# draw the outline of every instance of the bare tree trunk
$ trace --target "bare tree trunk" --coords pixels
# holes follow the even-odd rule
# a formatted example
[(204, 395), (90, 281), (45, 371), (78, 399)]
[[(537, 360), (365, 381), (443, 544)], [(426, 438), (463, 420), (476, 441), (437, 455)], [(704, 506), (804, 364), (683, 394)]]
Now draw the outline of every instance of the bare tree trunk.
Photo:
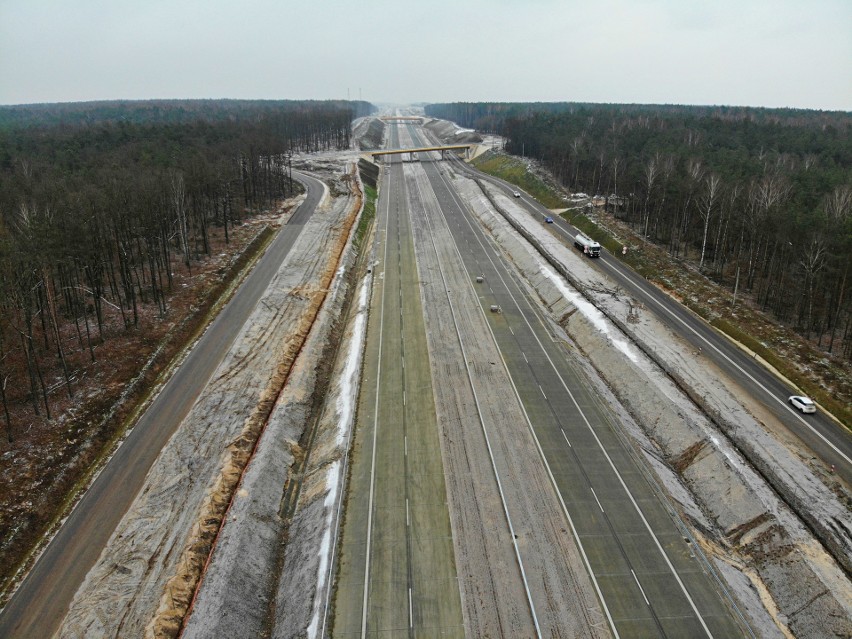
[(181, 250), (184, 256), (184, 263), (191, 275), (191, 265), (188, 238), (188, 232), (186, 216), (186, 197), (184, 180), (181, 174), (174, 172), (171, 177), (172, 202), (176, 216)]
[(704, 222), (702, 245), (701, 254), (699, 265), (699, 270), (703, 270), (707, 239), (710, 222), (715, 204), (720, 188), (720, 180), (718, 176), (714, 174), (710, 174), (706, 180), (706, 185), (707, 189), (701, 202), (701, 206), (699, 210)]
[(63, 348), (57, 320), (54, 299), (54, 293), (52, 283), (47, 267), (43, 267), (42, 280), (44, 285), (49, 317), (56, 343), (57, 353), (61, 363), (66, 384), (66, 388), (70, 399), (73, 399), (73, 394), (68, 367)]
[(12, 429), (11, 420), (9, 412), (6, 394), (6, 387), (8, 380), (8, 376), (3, 376), (2, 383), (0, 383), (0, 397), (2, 400), (6, 424), (7, 438), (7, 442), (11, 444), (14, 440)]
[(8, 376), (4, 372), (2, 365), (6, 357), (5, 345), (3, 339), (2, 329), (0, 327), (0, 378), (0, 399), (2, 399), (3, 406), (6, 423), (7, 439), (8, 443), (13, 443), (13, 437), (11, 421), (8, 406), (6, 392), (6, 388), (8, 380)]
[(839, 288), (839, 298), (837, 304), (837, 308), (834, 319), (831, 324), (831, 331), (828, 349), (829, 354), (833, 351), (833, 347), (835, 336), (835, 330), (838, 323), (839, 323), (841, 311), (843, 307), (843, 302), (846, 282), (847, 278), (849, 263), (847, 262), (845, 267), (843, 276)]
[(825, 246), (824, 241), (820, 238), (814, 238), (800, 260), (800, 262), (806, 274), (806, 317), (805, 324), (806, 338), (810, 339), (812, 328), (813, 302), (813, 296), (814, 280), (817, 274), (824, 267), (825, 261)]

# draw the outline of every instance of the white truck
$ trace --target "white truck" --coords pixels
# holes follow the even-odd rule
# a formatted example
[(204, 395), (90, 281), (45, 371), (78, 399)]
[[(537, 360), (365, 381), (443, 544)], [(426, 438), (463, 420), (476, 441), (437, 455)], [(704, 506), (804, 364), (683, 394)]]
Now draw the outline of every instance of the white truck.
[(574, 240), (574, 245), (579, 249), (583, 251), (588, 257), (593, 258), (600, 257), (601, 245), (579, 231)]

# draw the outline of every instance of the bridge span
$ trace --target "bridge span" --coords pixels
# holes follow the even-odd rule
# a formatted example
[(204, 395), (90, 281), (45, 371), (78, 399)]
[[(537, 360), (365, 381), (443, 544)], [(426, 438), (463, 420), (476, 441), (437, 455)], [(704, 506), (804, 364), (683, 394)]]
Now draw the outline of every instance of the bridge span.
[(441, 152), (441, 159), (444, 159), (446, 151), (459, 151), (464, 150), (466, 159), (468, 158), (473, 144), (460, 144), (456, 145), (436, 146), (424, 147), (373, 151), (369, 153), (374, 159), (379, 156), (405, 154), (412, 154), (412, 160), (416, 158), (416, 153), (439, 151)]

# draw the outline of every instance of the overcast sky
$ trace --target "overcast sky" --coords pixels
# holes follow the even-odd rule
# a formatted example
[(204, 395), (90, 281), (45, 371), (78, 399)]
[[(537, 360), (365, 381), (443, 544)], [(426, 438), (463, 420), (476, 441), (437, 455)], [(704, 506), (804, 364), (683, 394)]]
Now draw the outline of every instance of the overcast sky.
[(0, 104), (118, 99), (183, 98), (281, 98), (296, 99), (361, 98), (376, 103), (467, 101), (565, 101), (643, 103), (714, 104), (852, 110), (852, 0), (419, 0), (35, 0), (0, 0)]

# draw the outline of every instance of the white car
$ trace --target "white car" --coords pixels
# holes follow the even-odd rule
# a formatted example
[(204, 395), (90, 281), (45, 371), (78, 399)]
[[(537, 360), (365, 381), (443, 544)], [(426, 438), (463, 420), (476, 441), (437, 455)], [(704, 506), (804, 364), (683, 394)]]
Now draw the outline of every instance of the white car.
[(789, 396), (788, 402), (803, 413), (816, 413), (816, 406), (812, 400), (807, 397), (801, 396)]
[(513, 192), (513, 196), (516, 198), (520, 198), (521, 196), (520, 192), (516, 190), (514, 191)]

